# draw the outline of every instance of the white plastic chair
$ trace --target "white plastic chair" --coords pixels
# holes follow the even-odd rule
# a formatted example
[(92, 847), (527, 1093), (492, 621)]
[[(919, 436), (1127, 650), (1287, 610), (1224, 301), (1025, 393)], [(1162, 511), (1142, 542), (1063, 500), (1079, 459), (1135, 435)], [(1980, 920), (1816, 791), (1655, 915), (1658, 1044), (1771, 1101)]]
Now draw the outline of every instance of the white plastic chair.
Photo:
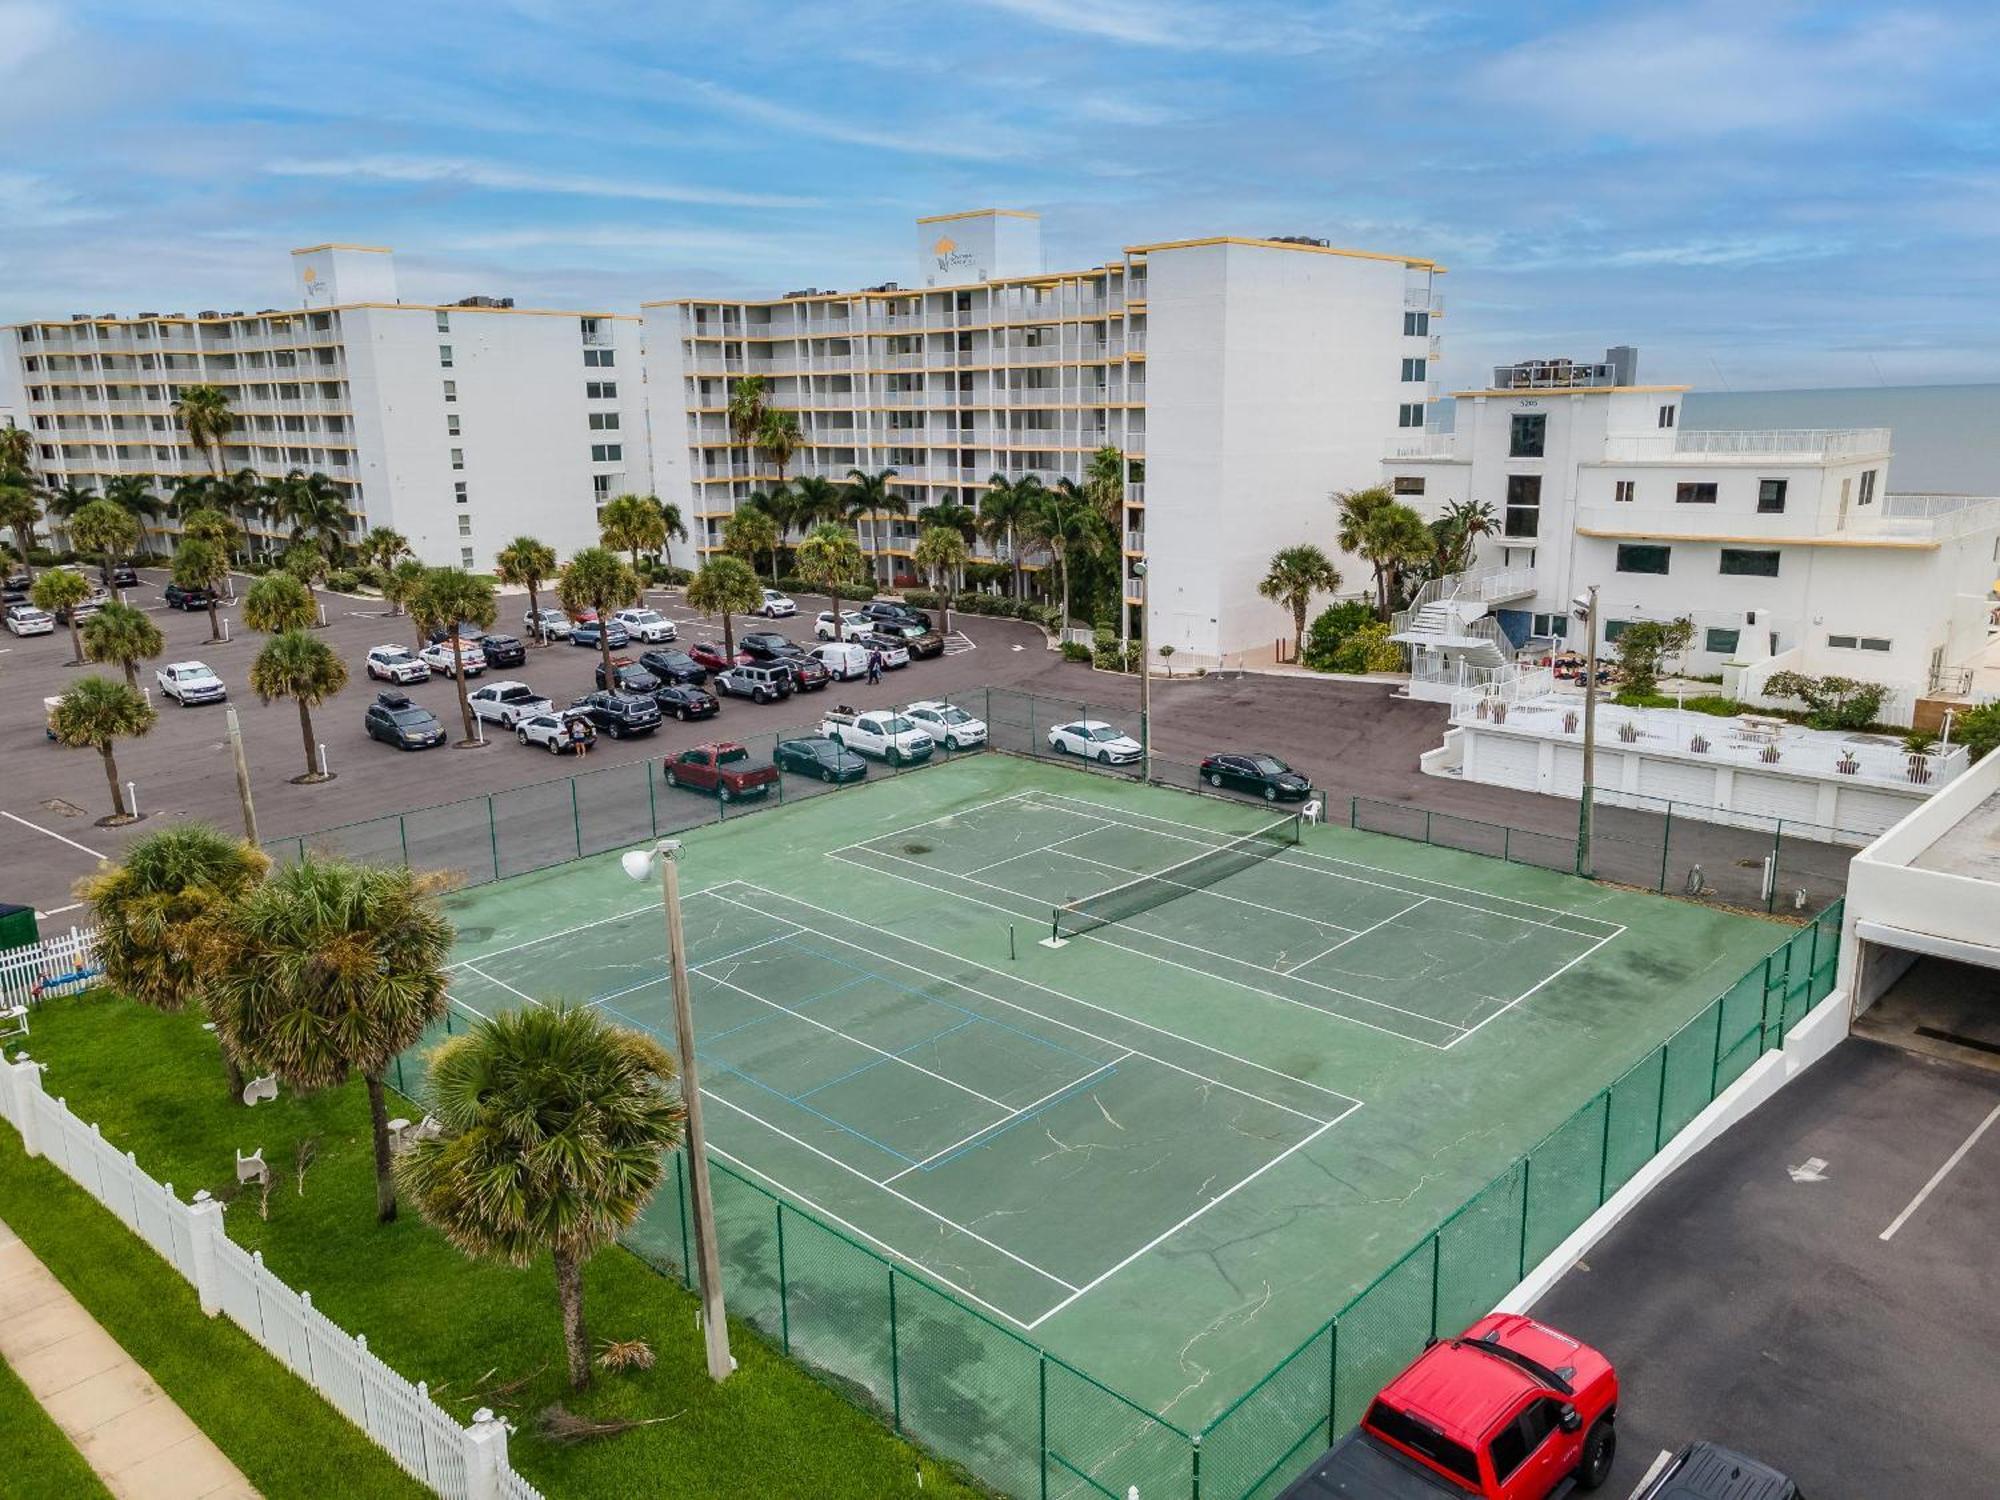
[(267, 1186), (270, 1181), (270, 1170), (262, 1157), (262, 1146), (246, 1156), (239, 1149), (236, 1153), (236, 1176), (239, 1184), (255, 1182)]
[(1318, 825), (1323, 811), (1323, 803), (1317, 799), (1305, 801), (1301, 810), (1305, 823)]
[(273, 1073), (249, 1080), (244, 1088), (242, 1097), (245, 1105), (254, 1107), (260, 1101), (277, 1099), (278, 1093), (277, 1075)]

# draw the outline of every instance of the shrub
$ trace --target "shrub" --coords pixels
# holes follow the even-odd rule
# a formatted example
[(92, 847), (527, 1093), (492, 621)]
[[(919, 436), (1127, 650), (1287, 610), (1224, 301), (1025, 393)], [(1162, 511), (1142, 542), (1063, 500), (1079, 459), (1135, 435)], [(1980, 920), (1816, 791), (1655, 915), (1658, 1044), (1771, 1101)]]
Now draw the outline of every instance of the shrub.
[(1651, 693), (1655, 687), (1664, 657), (1685, 652), (1693, 637), (1693, 621), (1684, 617), (1670, 622), (1634, 621), (1627, 624), (1615, 643), (1620, 669), (1629, 690), (1639, 693)]
[(942, 607), (942, 598), (934, 591), (919, 589), (905, 590), (904, 603), (912, 608), (925, 609), (937, 609)]
[(1320, 671), (1357, 674), (1394, 671), (1402, 667), (1402, 649), (1389, 639), (1391, 627), (1371, 618), (1343, 635), (1332, 651), (1315, 654), (1309, 647), (1306, 664)]
[(1955, 733), (1973, 760), (1979, 760), (2000, 746), (2000, 700), (1970, 709), (1956, 718)]
[(1070, 641), (1062, 643), (1061, 652), (1065, 661), (1076, 662), (1091, 662), (1093, 655), (1091, 647), (1079, 642)]
[(1797, 700), (1805, 704), (1805, 723), (1811, 728), (1833, 730), (1864, 730), (1872, 724), (1889, 690), (1885, 686), (1840, 676), (1815, 677), (1797, 672), (1780, 672), (1772, 675), (1764, 685), (1768, 696)]
[(650, 583), (659, 586), (684, 586), (693, 577), (692, 570), (677, 566), (670, 566), (657, 562), (652, 562), (647, 567)]
[[(1303, 654), (1304, 664), (1317, 670), (1350, 670), (1336, 667), (1332, 663), (1349, 636), (1364, 626), (1375, 622), (1373, 612), (1364, 602), (1347, 601), (1327, 607), (1314, 619), (1309, 629)], [(1401, 665), (1400, 649), (1396, 665)], [(1394, 670), (1394, 667), (1385, 667), (1380, 670)]]
[(324, 582), (326, 588), (337, 593), (353, 593), (361, 586), (361, 580), (356, 570), (346, 569), (337, 569), (329, 572), (326, 576)]

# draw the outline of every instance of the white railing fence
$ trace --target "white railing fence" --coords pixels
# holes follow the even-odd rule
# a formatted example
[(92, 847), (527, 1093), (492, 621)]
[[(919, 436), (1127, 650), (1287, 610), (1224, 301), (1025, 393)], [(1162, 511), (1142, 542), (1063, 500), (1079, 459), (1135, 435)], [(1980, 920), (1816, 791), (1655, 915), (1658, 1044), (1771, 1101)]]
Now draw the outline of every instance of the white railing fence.
[(0, 1008), (18, 1004), (30, 1004), (38, 997), (42, 985), (71, 978), (79, 981), (95, 964), (96, 928), (71, 928), (67, 934), (42, 939), (39, 943), (0, 952)]
[(447, 1500), (541, 1500), (540, 1494), (507, 1461), (508, 1424), (482, 1408), (467, 1428), (431, 1399), (424, 1382), (411, 1383), (368, 1350), (366, 1336), (350, 1335), (314, 1307), (309, 1293), (295, 1291), (264, 1265), (261, 1253), (246, 1252), (223, 1233), (223, 1206), (204, 1191), (182, 1204), (170, 1184), (158, 1184), (129, 1154), (120, 1152), (42, 1086), (42, 1065), (23, 1055), (0, 1065), (0, 1115), (19, 1133), (28, 1156), (45, 1156), (137, 1234), (192, 1285), (205, 1315), (226, 1316), (383, 1448), (407, 1473)]

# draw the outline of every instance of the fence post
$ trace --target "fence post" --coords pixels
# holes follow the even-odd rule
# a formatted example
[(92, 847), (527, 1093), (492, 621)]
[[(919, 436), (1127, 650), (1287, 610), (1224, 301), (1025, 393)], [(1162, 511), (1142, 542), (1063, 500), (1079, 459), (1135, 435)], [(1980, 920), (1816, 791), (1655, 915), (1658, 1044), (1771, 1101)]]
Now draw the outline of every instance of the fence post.
[(11, 1112), (22, 1141), (25, 1154), (30, 1158), (40, 1157), (39, 1121), (32, 1102), (34, 1097), (42, 1093), (42, 1066), (24, 1054), (8, 1065)]
[(494, 798), (489, 794), (487, 799), (489, 818), (489, 842), (494, 871), (494, 879), (496, 883), (501, 877), (498, 856), (497, 831), (497, 820)]
[(472, 1415), (472, 1425), (462, 1431), (466, 1500), (500, 1500), (500, 1475), (509, 1470), (506, 1423), (496, 1418), (490, 1409), (480, 1408)]
[(1338, 1320), (1337, 1316), (1329, 1323), (1329, 1378), (1328, 1421), (1329, 1445), (1334, 1441), (1338, 1432)]
[[(648, 792), (649, 816), (652, 836), (657, 837), (658, 831), (656, 797), (656, 781), (651, 772), (649, 763), (646, 763), (646, 779)], [(780, 780), (782, 788), (782, 776)]]
[(1600, 1156), (1600, 1179), (1597, 1203), (1600, 1208), (1606, 1200), (1608, 1181), (1609, 1146), (1611, 1134), (1611, 1119), (1614, 1096), (1614, 1088), (1608, 1087), (1602, 1092), (1605, 1101), (1604, 1122)]
[(892, 1390), (892, 1422), (894, 1431), (901, 1433), (901, 1405), (899, 1343), (895, 1268), (892, 1264), (888, 1269), (889, 1277), (889, 1314), (891, 1342), (890, 1355)]
[(192, 1203), (186, 1205), (184, 1211), (188, 1216), (195, 1287), (201, 1312), (212, 1319), (221, 1312), (214, 1240), (221, 1235), (223, 1206), (204, 1189), (197, 1192)]
[(1350, 829), (1358, 829), (1358, 796), (1350, 795)]
[(409, 863), (406, 820), (400, 813), (397, 818), (402, 859), (403, 864), (407, 867)]
[(789, 1296), (786, 1266), (784, 1226), (785, 1216), (783, 1200), (773, 1200), (776, 1223), (776, 1243), (778, 1276), (780, 1287), (781, 1333), (781, 1348), (785, 1354), (790, 1355), (789, 1326)]
[(1202, 1435), (1198, 1432), (1191, 1437), (1192, 1469), (1192, 1477), (1191, 1500), (1200, 1500), (1201, 1490), (1201, 1451)]
[(1782, 852), (1782, 840), (1783, 818), (1778, 818), (1775, 823), (1769, 889), (1766, 899), (1766, 912), (1775, 912)]
[(572, 806), (573, 828), (577, 857), (582, 858), (580, 823), (580, 815), (576, 776), (572, 776), (568, 782), (572, 797)]
[(1532, 1154), (1523, 1158), (1522, 1166), (1523, 1180), (1523, 1203), (1518, 1255), (1519, 1267), (1517, 1279), (1525, 1280), (1527, 1268), (1526, 1260), (1531, 1212), (1531, 1180)]
[(1039, 1490), (1040, 1500), (1047, 1500), (1048, 1488), (1047, 1353), (1038, 1350), (1038, 1441), (1039, 1463)]
[(1431, 1337), (1439, 1336), (1438, 1317), (1441, 1285), (1442, 1265), (1442, 1239), (1441, 1232), (1434, 1232), (1432, 1237), (1433, 1249), (1433, 1266), (1429, 1333)]
[(1670, 863), (1672, 803), (1669, 800), (1666, 805), (1663, 827), (1662, 853), (1658, 891), (1664, 895), (1668, 883)]

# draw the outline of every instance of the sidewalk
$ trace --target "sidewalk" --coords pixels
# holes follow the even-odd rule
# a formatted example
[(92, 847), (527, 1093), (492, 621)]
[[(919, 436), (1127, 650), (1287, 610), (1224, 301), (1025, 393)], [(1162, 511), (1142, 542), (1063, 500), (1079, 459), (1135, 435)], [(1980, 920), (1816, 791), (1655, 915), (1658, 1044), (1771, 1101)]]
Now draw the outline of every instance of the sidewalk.
[(5, 1224), (0, 1221), (0, 1353), (114, 1495), (160, 1500), (250, 1500), (258, 1494), (229, 1460), (98, 1324)]

